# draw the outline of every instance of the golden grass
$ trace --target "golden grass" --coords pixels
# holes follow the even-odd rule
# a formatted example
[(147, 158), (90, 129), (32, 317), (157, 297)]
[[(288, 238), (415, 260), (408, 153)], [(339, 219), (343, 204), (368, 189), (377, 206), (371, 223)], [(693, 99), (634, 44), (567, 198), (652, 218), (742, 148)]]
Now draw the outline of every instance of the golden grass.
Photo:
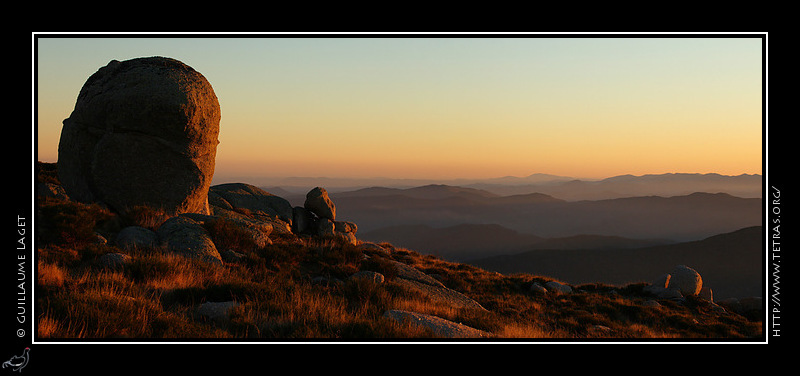
[[(249, 245), (241, 247), (242, 261), (212, 264), (174, 254), (160, 248), (123, 250), (111, 245), (97, 245), (90, 235), (99, 229), (111, 236), (127, 221), (95, 206), (51, 200), (42, 203), (40, 234), (45, 241), (37, 253), (37, 335), (43, 339), (82, 338), (229, 338), (292, 339), (303, 338), (380, 340), (394, 338), (427, 338), (433, 333), (382, 317), (385, 310), (398, 309), (433, 315), (492, 333), (498, 339), (695, 338), (744, 338), (761, 336), (761, 324), (736, 316), (722, 316), (711, 310), (706, 301), (690, 300), (685, 304), (665, 303), (660, 307), (645, 307), (640, 285), (621, 287), (616, 295), (608, 293), (614, 286), (593, 285), (575, 286), (577, 293), (562, 295), (531, 293), (532, 282), (546, 283), (552, 278), (522, 274), (506, 276), (463, 264), (449, 262), (383, 243), (391, 252), (365, 251), (333, 238), (275, 236), (269, 245), (254, 248)], [(459, 309), (431, 301), (396, 284), (389, 260), (406, 263), (442, 281), (445, 285), (479, 302), (487, 311)], [(199, 317), (197, 309), (204, 302), (236, 301), (237, 305), (222, 322)], [(122, 268), (110, 269), (97, 262), (104, 253), (127, 253), (131, 258)], [(347, 278), (361, 269), (385, 273), (385, 283)], [(158, 211), (140, 210), (139, 225), (154, 226), (161, 220)], [(223, 222), (214, 228), (213, 236), (222, 239), (236, 234)], [(319, 284), (312, 281), (321, 276), (335, 282)]]
[(57, 265), (46, 263), (40, 260), (37, 263), (37, 283), (41, 286), (52, 288), (57, 288), (62, 287), (67, 279), (67, 272), (62, 268)]

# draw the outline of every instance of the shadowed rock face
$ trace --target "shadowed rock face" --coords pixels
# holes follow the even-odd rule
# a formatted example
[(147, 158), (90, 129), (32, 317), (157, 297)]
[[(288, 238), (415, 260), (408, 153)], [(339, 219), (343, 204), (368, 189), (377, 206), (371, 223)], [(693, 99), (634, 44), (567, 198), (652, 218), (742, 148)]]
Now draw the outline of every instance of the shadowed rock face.
[(116, 211), (123, 212), (134, 206), (143, 205), (162, 208), (171, 213), (195, 213), (208, 214), (208, 189), (213, 176), (221, 113), (218, 100), (209, 82), (197, 71), (177, 60), (163, 57), (139, 58), (121, 62), (114, 60), (89, 77), (79, 93), (74, 110), (68, 119), (64, 119), (59, 148), (58, 171), (60, 179), (69, 196), (79, 201), (104, 203)]

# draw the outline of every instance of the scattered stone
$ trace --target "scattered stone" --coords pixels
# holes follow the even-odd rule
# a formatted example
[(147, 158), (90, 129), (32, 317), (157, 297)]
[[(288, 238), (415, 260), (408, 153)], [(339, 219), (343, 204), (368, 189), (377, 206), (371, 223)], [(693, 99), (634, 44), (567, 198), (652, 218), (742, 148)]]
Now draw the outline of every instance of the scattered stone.
[(417, 281), (400, 278), (395, 278), (393, 281), (397, 284), (407, 289), (416, 293), (421, 294), (440, 304), (444, 304), (456, 308), (472, 309), (484, 311), (487, 309), (474, 300), (459, 292), (443, 286), (435, 286)]
[(337, 278), (330, 278), (323, 276), (318, 276), (311, 279), (312, 286), (313, 285), (319, 285), (328, 286), (337, 285), (343, 282)]
[(539, 294), (547, 294), (547, 289), (539, 283), (538, 282), (534, 282), (530, 287), (530, 291)]
[(372, 271), (360, 271), (348, 277), (354, 280), (359, 279), (370, 280), (376, 283), (383, 283), (385, 279), (383, 274)]
[(297, 234), (301, 234), (309, 232), (315, 226), (314, 219), (309, 211), (302, 207), (297, 206), (293, 208), (292, 225), (292, 231)]
[(94, 232), (94, 238), (92, 242), (93, 244), (104, 245), (108, 243), (106, 237), (101, 234), (97, 232)]
[(573, 292), (572, 288), (568, 285), (562, 284), (556, 281), (550, 281), (545, 284), (545, 286), (549, 291), (553, 291), (557, 293), (564, 294), (569, 294)]
[(131, 256), (125, 254), (119, 253), (106, 253), (98, 258), (98, 261), (101, 267), (113, 269), (117, 269), (123, 266), (131, 260)]
[(445, 287), (441, 282), (410, 266), (400, 262), (393, 260), (388, 260), (390, 264), (394, 266), (397, 274), (395, 275), (399, 278), (415, 281), (433, 286), (440, 287)]
[(222, 260), (226, 262), (235, 263), (241, 262), (241, 261), (245, 259), (246, 256), (244, 254), (228, 249), (229, 250), (225, 250), (219, 251)]
[(167, 249), (184, 255), (189, 257), (193, 257), (214, 263), (221, 263), (221, 256), (215, 246), (208, 233), (199, 221), (184, 216), (177, 216), (169, 219), (162, 224), (156, 232), (161, 242)]
[(216, 196), (212, 201), (219, 207), (224, 208), (231, 207), (227, 210), (245, 209), (256, 215), (276, 216), (285, 222), (291, 225), (293, 218), (293, 209), (290, 203), (286, 199), (272, 194), (252, 185), (244, 183), (227, 183), (210, 187), (210, 192)]
[(355, 234), (357, 231), (357, 226), (356, 224), (352, 222), (342, 221), (335, 221), (334, 224), (334, 231), (339, 232), (347, 233), (351, 233)]
[(403, 323), (415, 326), (424, 327), (433, 331), (435, 336), (447, 338), (486, 338), (491, 337), (491, 333), (476, 329), (465, 325), (440, 318), (435, 316), (400, 310), (389, 310), (384, 313), (384, 317)]
[(220, 121), (220, 106), (212, 87), (203, 75), (178, 60), (164, 57), (147, 57), (123, 61), (113, 60), (89, 77), (81, 89), (73, 111), (63, 124), (58, 150), (58, 178), (69, 197), (82, 202), (102, 202), (119, 213), (136, 206), (158, 207), (173, 215), (181, 213), (208, 213), (208, 189), (213, 176)]
[(659, 307), (662, 305), (659, 303), (655, 300), (654, 300), (651, 299), (644, 302), (643, 305), (647, 307)]
[(348, 233), (336, 232), (335, 235), (342, 239), (343, 239), (348, 243), (354, 246), (358, 245), (358, 240), (354, 234), (349, 232)]
[(256, 220), (245, 217), (238, 218), (234, 218), (214, 219), (217, 220), (225, 220), (229, 222), (245, 233), (257, 248), (262, 248), (272, 243), (269, 237), (273, 231), (274, 227), (271, 223)]
[(384, 247), (376, 243), (372, 242), (363, 241), (358, 244), (359, 249), (363, 251), (370, 251), (389, 252)]
[(224, 302), (208, 302), (201, 304), (198, 308), (197, 312), (199, 316), (216, 321), (223, 321), (228, 319), (230, 310), (235, 307), (239, 307), (239, 303), (232, 301), (228, 301)]
[(129, 226), (122, 229), (117, 235), (115, 241), (116, 245), (124, 249), (139, 248), (152, 248), (157, 247), (159, 242), (157, 234), (153, 231), (139, 226)]
[(591, 327), (592, 330), (597, 331), (608, 334), (612, 332), (612, 329), (606, 326), (602, 325), (595, 325)]
[(325, 218), (321, 218), (318, 222), (317, 227), (317, 236), (335, 236), (335, 227), (334, 222), (330, 220)]
[(334, 204), (329, 197), (327, 191), (321, 187), (316, 187), (307, 193), (304, 205), (305, 208), (320, 218), (328, 219), (332, 221), (336, 219), (336, 209)]
[(702, 285), (702, 279), (699, 273), (693, 269), (683, 265), (678, 265), (672, 270), (667, 288), (674, 288), (680, 291), (684, 295), (696, 295), (701, 291)]

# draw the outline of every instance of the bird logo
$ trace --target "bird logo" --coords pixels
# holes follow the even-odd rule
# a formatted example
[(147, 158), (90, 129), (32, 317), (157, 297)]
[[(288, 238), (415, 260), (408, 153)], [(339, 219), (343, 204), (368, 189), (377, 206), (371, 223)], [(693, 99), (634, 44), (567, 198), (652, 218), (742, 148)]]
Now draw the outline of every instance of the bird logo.
[(22, 355), (20, 356), (12, 356), (12, 358), (2, 363), (2, 368), (13, 367), (13, 371), (21, 372), (21, 369), (25, 367), (28, 363), (29, 359), (29, 354), (30, 348), (26, 347)]

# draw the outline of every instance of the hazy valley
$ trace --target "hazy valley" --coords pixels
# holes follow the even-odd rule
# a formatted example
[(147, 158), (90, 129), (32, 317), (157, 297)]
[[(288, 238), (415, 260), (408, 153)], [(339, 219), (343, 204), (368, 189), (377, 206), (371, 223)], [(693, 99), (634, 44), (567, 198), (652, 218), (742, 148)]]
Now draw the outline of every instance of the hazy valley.
[[(761, 197), (762, 179), (760, 175), (725, 176), (716, 174), (670, 174), (637, 176), (625, 175), (597, 181), (583, 181), (536, 173), (526, 178), (510, 177), (480, 181), (448, 181), (465, 185), (428, 184), (414, 187), (358, 187), (353, 180), (343, 181), (331, 194), (341, 215), (359, 224), (359, 239), (376, 242), (387, 242), (452, 261), (463, 262), (504, 273), (532, 273), (579, 283), (595, 282), (620, 283), (646, 280), (657, 271), (679, 264), (693, 265), (718, 284), (717, 297), (760, 295), (762, 244), (761, 231), (763, 203)], [(265, 189), (283, 194), (292, 203), (302, 202), (304, 196), (291, 193), (295, 186)], [(296, 178), (290, 182), (299, 183), (303, 180)]]

